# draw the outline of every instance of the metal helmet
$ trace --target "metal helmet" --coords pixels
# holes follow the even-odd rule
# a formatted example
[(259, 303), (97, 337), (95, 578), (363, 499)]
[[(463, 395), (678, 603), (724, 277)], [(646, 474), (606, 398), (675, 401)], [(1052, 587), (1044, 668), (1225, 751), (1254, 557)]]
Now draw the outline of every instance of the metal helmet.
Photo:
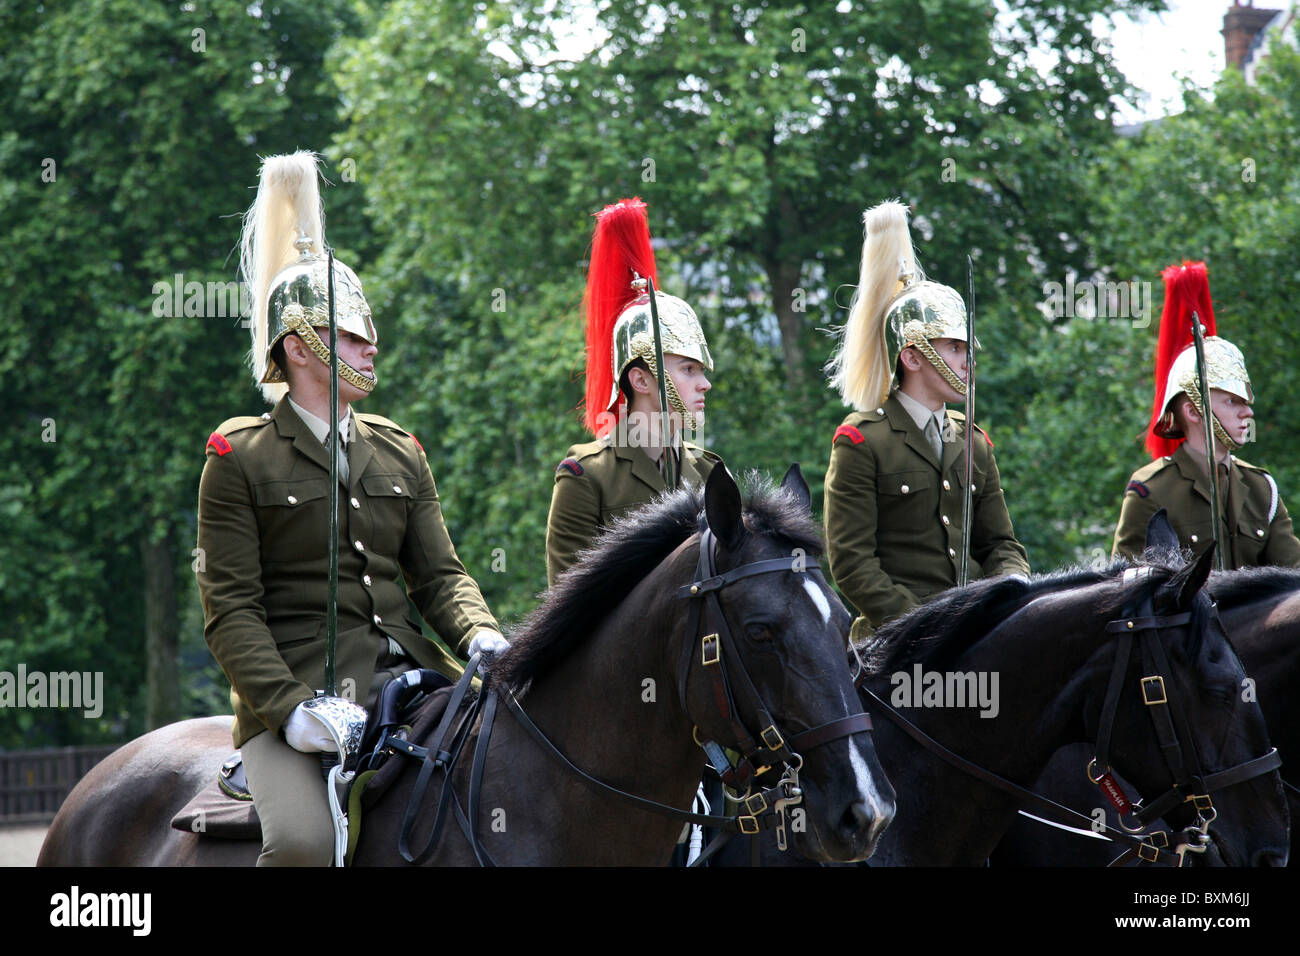
[[(960, 295), (952, 288), (926, 279), (917, 262), (909, 230), (907, 206), (893, 199), (870, 208), (863, 213), (864, 235), (859, 280), (835, 353), (827, 366), (831, 385), (838, 390), (845, 403), (861, 411), (877, 409), (889, 395), (900, 351), (912, 345), (917, 348), (958, 394), (965, 395), (967, 386), (932, 347), (932, 340), (945, 337), (966, 341), (966, 306)], [(894, 345), (891, 353), (888, 330), (892, 330)]]
[[(1165, 297), (1154, 357), (1154, 399), (1145, 445), (1153, 457), (1170, 456), (1185, 436), (1178, 426), (1172, 406), (1178, 395), (1186, 393), (1200, 413), (1206, 413), (1199, 389), (1192, 323), (1194, 315), (1205, 328), (1205, 354), (1208, 386), (1229, 392), (1252, 404), (1253, 396), (1243, 356), (1237, 347), (1225, 339), (1217, 337), (1213, 303), (1211, 298), (1206, 263), (1199, 261), (1186, 261), (1165, 268), (1161, 274), (1165, 284)], [(1229, 448), (1238, 448), (1215, 417), (1211, 416), (1215, 438)]]
[[(619, 400), (619, 383), (625, 370), (639, 357), (646, 363), (657, 380), (659, 373), (655, 357), (654, 336), (649, 296), (645, 291), (645, 282), (640, 281), (642, 292), (618, 317), (614, 325), (611, 369), (613, 380), (606, 410), (614, 409)], [(695, 312), (684, 300), (656, 290), (656, 299), (663, 353), (683, 356), (701, 362), (709, 371), (713, 371), (713, 362), (704, 333)], [(670, 403), (679, 414), (686, 415), (687, 411), (670, 377), (665, 382)]]
[[(323, 208), (320, 199), (318, 157), (312, 152), (300, 151), (293, 154), (268, 157), (263, 162), (256, 199), (245, 217), (241, 246), (241, 272), (253, 299), (251, 363), (253, 376), (268, 401), (277, 401), (286, 391), (284, 371), (273, 360), (271, 352), (288, 333), (298, 334), (322, 363), (331, 364), (330, 350), (318, 330), (329, 328), (329, 264), (323, 226)], [(335, 315), (338, 329), (377, 345), (377, 332), (359, 280), (351, 268), (334, 259)], [(369, 393), (377, 382), (340, 360), (339, 378)]]
[(959, 395), (966, 395), (967, 385), (936, 351), (930, 342), (935, 339), (948, 338), (965, 342), (967, 338), (967, 315), (964, 300), (955, 289), (932, 281), (903, 277), (904, 288), (887, 307), (886, 322), (893, 331), (896, 344), (894, 359), (906, 347), (916, 347)]
[[(327, 365), (331, 362), (328, 345), (317, 332), (317, 328), (328, 328), (328, 259), (305, 252), (297, 262), (280, 272), (272, 281), (267, 308), (270, 335), (262, 383), (285, 382), (284, 374), (269, 354), (285, 335), (292, 333), (300, 335), (311, 350)], [(335, 259), (335, 314), (338, 330), (354, 334), (377, 346), (377, 332), (359, 280), (351, 268)], [(370, 392), (377, 383), (339, 359), (339, 378), (365, 391)]]
[[(608, 205), (597, 213), (585, 295), (587, 350), (586, 426), (599, 437), (611, 428), (622, 399), (619, 382), (630, 364), (641, 358), (657, 380), (660, 374), (655, 357), (654, 335), (647, 278), (655, 282), (662, 351), (698, 360), (711, 372), (713, 362), (702, 327), (693, 309), (681, 299), (658, 290), (655, 258), (651, 244), (645, 205), (638, 197)], [(685, 421), (693, 419), (678, 394), (671, 376), (663, 377), (669, 404)]]
[[(1205, 415), (1205, 403), (1200, 392), (1195, 345), (1184, 349), (1176, 358), (1167, 377), (1161, 414), (1154, 428), (1156, 434), (1163, 438), (1178, 439), (1187, 437), (1179, 426), (1172, 406), (1179, 395), (1186, 394), (1200, 414)], [(1254, 397), (1242, 352), (1232, 343), (1215, 335), (1205, 339), (1204, 346), (1207, 384), (1212, 389), (1218, 389), (1232, 394), (1253, 405)], [(1238, 443), (1228, 436), (1216, 417), (1212, 417), (1212, 423), (1216, 439), (1231, 448), (1238, 448)]]

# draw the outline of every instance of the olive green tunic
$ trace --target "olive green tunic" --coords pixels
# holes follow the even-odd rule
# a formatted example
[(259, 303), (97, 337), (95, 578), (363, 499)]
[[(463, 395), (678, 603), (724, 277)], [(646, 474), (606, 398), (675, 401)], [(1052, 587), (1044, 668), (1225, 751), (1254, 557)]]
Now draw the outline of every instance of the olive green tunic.
[[(1132, 474), (1123, 498), (1120, 517), (1114, 536), (1113, 555), (1137, 560), (1144, 549), (1148, 519), (1163, 506), (1182, 546), (1200, 554), (1212, 539), (1209, 477), (1183, 444), (1171, 455), (1154, 460)], [(1220, 517), (1220, 541), (1225, 567), (1233, 569), (1259, 565), (1300, 567), (1300, 547), (1289, 516), (1271, 476), (1266, 471), (1233, 456), (1226, 483), (1222, 466), (1219, 472)]]
[[(553, 585), (561, 572), (575, 563), (578, 552), (590, 546), (597, 535), (623, 514), (647, 503), (666, 490), (665, 480), (650, 457), (639, 447), (617, 444), (608, 437), (573, 446), (557, 468), (547, 526), (546, 543), (548, 585)], [(722, 458), (686, 441), (681, 466), (682, 485), (701, 488), (712, 469)]]
[[(825, 519), (830, 567), (838, 588), (861, 614), (853, 629), (854, 639), (957, 583), (958, 558), (963, 548), (964, 415), (948, 410), (956, 439), (944, 443), (941, 461), (895, 394), (880, 409), (849, 414), (835, 434), (825, 485)], [(990, 441), (977, 426), (974, 454), (970, 568), (972, 577), (1030, 572), (1025, 551), (1013, 534)]]
[[(228, 419), (209, 439), (198, 505), (199, 586), (208, 645), (232, 684), (235, 747), (266, 729), (277, 734), (293, 709), (323, 687), (328, 563), (328, 460), (326, 450), (283, 398), (268, 416)], [(444, 523), (434, 482), (423, 451), (411, 435), (382, 416), (353, 413), (357, 422), (349, 449), (349, 487), (339, 489), (338, 692), (364, 704), (377, 661), (392, 637), (419, 665), (457, 676), (461, 665), (436, 643), (424, 637), (418, 622), (410, 617), (408, 598), (448, 645), (464, 656), (471, 636), (480, 628), (499, 629), (476, 584), (458, 559)]]

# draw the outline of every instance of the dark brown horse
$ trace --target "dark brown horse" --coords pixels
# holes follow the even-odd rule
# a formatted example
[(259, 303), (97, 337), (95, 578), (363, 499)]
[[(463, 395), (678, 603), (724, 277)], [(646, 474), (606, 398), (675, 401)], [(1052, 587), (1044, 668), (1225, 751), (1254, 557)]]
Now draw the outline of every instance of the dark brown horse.
[[(738, 579), (717, 592), (735, 653), (785, 738), (846, 718), (860, 710), (842, 652), (851, 617), (815, 569), (821, 538), (809, 511), (807, 486), (793, 467), (780, 490), (759, 489), (743, 510), (738, 489), (724, 468), (716, 468), (707, 485), (703, 503), (691, 492), (678, 492), (620, 522), (563, 578), (513, 636), (511, 650), (494, 664), (490, 684), (516, 694), (530, 717), (574, 764), (610, 785), (673, 807), (688, 809), (705, 763), (695, 735), (733, 746), (729, 722), (713, 712), (714, 692), (702, 667), (692, 666), (682, 687), (680, 661), (699, 660), (701, 635), (688, 632), (690, 601), (677, 593), (693, 581), (705, 527), (717, 538), (717, 574), (780, 558), (790, 566)], [(212, 840), (170, 829), (168, 819), (210, 780), (230, 744), (227, 717), (175, 724), (130, 743), (92, 771), (65, 801), (41, 851), (41, 865), (252, 864), (259, 845)], [(478, 808), (477, 838), (493, 862), (506, 865), (607, 864), (645, 865), (667, 863), (682, 823), (625, 805), (581, 785), (529, 738), (513, 715), (502, 712), (490, 737)], [(893, 792), (877, 762), (869, 733), (859, 730), (808, 746), (801, 756), (802, 826), (789, 827), (795, 849), (816, 860), (861, 860), (870, 854), (893, 813)], [(397, 864), (398, 814), (375, 812), (364, 819), (355, 863)], [(462, 832), (450, 825), (427, 862), (434, 864), (473, 864), (476, 858)], [(404, 808), (416, 777), (414, 762), (382, 798)], [(467, 807), (468, 760), (460, 762), (452, 777), (458, 800)], [(757, 729), (754, 708), (738, 703), (740, 722)], [(463, 752), (474, 750), (478, 725), (474, 726)]]

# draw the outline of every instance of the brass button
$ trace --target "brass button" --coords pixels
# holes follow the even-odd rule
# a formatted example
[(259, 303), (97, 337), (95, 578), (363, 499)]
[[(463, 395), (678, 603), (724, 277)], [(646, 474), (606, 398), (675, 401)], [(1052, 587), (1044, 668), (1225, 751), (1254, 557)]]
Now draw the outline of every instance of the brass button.
[(396, 484), (392, 486), (394, 493), (401, 494), (401, 487)]
[(360, 505), (358, 499), (355, 497), (351, 497), (350, 502), (351, 506), (355, 509), (359, 509)]
[(293, 505), (297, 503), (297, 498), (291, 494), (287, 496), (287, 500), (290, 505)]
[(949, 548), (949, 553), (950, 557), (954, 558), (956, 557), (956, 553), (955, 549), (951, 548)]
[(942, 523), (946, 526), (950, 526), (950, 522), (949, 518), (945, 515), (941, 516)]
[(363, 574), (363, 583), (368, 587), (372, 585), (372, 577), (368, 574)]
[(971, 486), (971, 492), (974, 493), (976, 492), (976, 487), (974, 483), (972, 483)]
[(942, 484), (944, 490), (946, 491), (951, 490), (951, 486), (949, 480), (945, 479)]
[(382, 624), (382, 619), (380, 615), (377, 614), (373, 615), (373, 620), (376, 625)]
[(354, 543), (354, 548), (360, 552), (364, 552), (365, 549), (363, 544), (357, 539)]
[(903, 484), (900, 489), (902, 494), (908, 494), (910, 490), (909, 486), (907, 484)]
[(1263, 529), (1257, 529), (1256, 533), (1258, 538), (1259, 537), (1263, 537), (1265, 533)]
[(1193, 543), (1193, 544), (1198, 542), (1198, 537), (1196, 534), (1192, 534), (1190, 538), (1191, 543)]
[(876, 409), (876, 414), (883, 414), (883, 407)]

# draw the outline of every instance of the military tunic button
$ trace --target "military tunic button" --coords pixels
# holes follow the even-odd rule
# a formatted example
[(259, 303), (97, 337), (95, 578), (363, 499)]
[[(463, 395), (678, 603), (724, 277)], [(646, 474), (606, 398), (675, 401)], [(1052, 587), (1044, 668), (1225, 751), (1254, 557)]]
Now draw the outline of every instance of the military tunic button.
[(365, 549), (362, 543), (357, 539), (354, 543), (355, 549), (363, 553)]
[(972, 483), (971, 486), (971, 492), (974, 493), (976, 492), (976, 487), (974, 483)]
[(297, 504), (297, 498), (293, 495), (288, 495), (287, 500), (290, 505)]
[(360, 505), (358, 499), (355, 497), (351, 497), (350, 502), (351, 506), (355, 509), (359, 509)]
[(1190, 538), (1191, 542), (1193, 543), (1197, 543), (1198, 541), (1198, 537), (1196, 534), (1192, 534)]
[(1256, 532), (1257, 537), (1263, 537), (1265, 533), (1263, 529), (1257, 529)]
[(876, 410), (876, 414), (883, 414), (883, 408), (877, 408)]
[(392, 486), (395, 494), (401, 494), (401, 487), (396, 484)]
[(372, 582), (372, 577), (368, 574), (363, 574), (363, 582), (367, 587), (371, 586)]
[(902, 494), (908, 494), (910, 490), (909, 485), (903, 484), (900, 489)]
[(956, 553), (955, 549), (951, 548), (949, 548), (949, 553), (950, 557), (954, 558), (956, 557)]
[(950, 526), (950, 521), (947, 515), (941, 516), (942, 523), (946, 526)]
[(380, 615), (377, 614), (373, 615), (373, 620), (376, 625), (382, 624), (382, 619)]
[(942, 484), (943, 489), (946, 491), (951, 490), (951, 486), (949, 480), (945, 479)]

